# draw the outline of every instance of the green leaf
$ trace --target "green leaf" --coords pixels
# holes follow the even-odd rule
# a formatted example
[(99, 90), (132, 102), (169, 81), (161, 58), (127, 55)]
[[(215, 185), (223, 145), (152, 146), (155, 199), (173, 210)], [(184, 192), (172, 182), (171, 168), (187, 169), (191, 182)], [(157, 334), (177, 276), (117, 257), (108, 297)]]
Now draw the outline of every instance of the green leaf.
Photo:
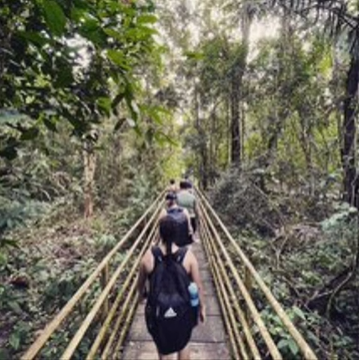
[(118, 50), (108, 50), (107, 55), (110, 60), (115, 64), (119, 66), (125, 70), (130, 70), (130, 66), (128, 65), (127, 60), (123, 52)]
[(47, 126), (45, 127), (51, 131), (56, 132), (57, 132), (56, 124), (52, 121), (48, 119), (44, 119), (43, 121), (45, 126)]
[(27, 141), (27, 140), (31, 140), (35, 139), (38, 135), (39, 133), (39, 129), (35, 127), (32, 127), (22, 132), (22, 136), (21, 134), (20, 140)]
[(304, 314), (301, 309), (295, 306), (294, 305), (292, 309), (293, 311), (297, 316), (303, 320), (306, 320), (306, 318)]
[[(8, 259), (6, 254), (0, 252), (0, 267), (5, 266), (7, 263)], [(0, 359), (1, 360), (1, 356)]]
[(107, 114), (109, 114), (111, 110), (111, 99), (107, 97), (100, 97), (97, 101), (98, 106), (104, 110), (105, 110)]
[(38, 33), (29, 31), (25, 32), (26, 31), (18, 31), (17, 34), (21, 37), (27, 40), (28, 40), (35, 45), (39, 45), (41, 47), (50, 42), (50, 39), (48, 39), (42, 36)]
[(12, 333), (9, 339), (9, 343), (12, 347), (14, 350), (18, 350), (20, 346), (20, 338), (18, 334), (17, 333), (13, 333), (13, 335)]
[(104, 46), (106, 41), (106, 36), (102, 29), (102, 28), (97, 19), (89, 18), (88, 17), (79, 30), (79, 34), (86, 38), (92, 42), (97, 45)]
[(17, 314), (21, 314), (22, 312), (22, 310), (18, 303), (15, 301), (10, 301), (8, 304), (11, 309)]
[(15, 240), (3, 238), (3, 239), (0, 240), (0, 248), (3, 247), (12, 247), (19, 248), (18, 242)]
[(288, 342), (289, 347), (291, 352), (292, 352), (293, 355), (297, 355), (297, 354), (299, 350), (298, 346), (293, 339), (289, 339)]
[(152, 24), (157, 22), (158, 20), (156, 16), (154, 15), (146, 14), (142, 14), (144, 15), (140, 15), (137, 19), (137, 23), (139, 24), (148, 23), (152, 23)]
[(66, 66), (67, 67), (62, 67), (60, 71), (58, 72), (57, 77), (54, 83), (54, 87), (57, 88), (63, 88), (67, 87), (72, 84), (73, 80), (74, 80), (73, 77), (72, 69), (71, 68)]
[(125, 39), (123, 33), (110, 28), (106, 28), (102, 30), (108, 35), (108, 36), (113, 38), (121, 42), (123, 42)]
[(44, 0), (42, 4), (45, 14), (45, 20), (49, 28), (55, 35), (60, 36), (62, 35), (65, 29), (66, 23), (66, 18), (64, 14), (62, 9), (56, 1), (52, 0)]
[(277, 344), (277, 348), (280, 349), (284, 348), (288, 346), (288, 340), (286, 339), (281, 339)]

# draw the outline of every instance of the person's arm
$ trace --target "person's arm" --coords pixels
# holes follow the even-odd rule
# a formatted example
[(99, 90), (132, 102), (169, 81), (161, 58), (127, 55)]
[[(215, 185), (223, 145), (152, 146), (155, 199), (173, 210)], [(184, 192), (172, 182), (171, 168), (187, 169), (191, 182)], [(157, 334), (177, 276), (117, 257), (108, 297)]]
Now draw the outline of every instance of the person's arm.
[(197, 201), (198, 200), (194, 199), (194, 212), (197, 220), (199, 219), (199, 215)]
[(145, 287), (147, 278), (146, 265), (146, 255), (145, 255), (140, 264), (140, 266), (137, 284), (137, 288), (139, 295), (139, 302), (142, 302), (145, 298)]
[(189, 235), (192, 236), (193, 234), (193, 230), (191, 222), (189, 213), (187, 209), (183, 209), (183, 211), (187, 219), (188, 223)]
[(189, 251), (190, 259), (190, 275), (192, 279), (196, 284), (198, 288), (200, 304), (200, 309), (199, 313), (201, 322), (204, 322), (206, 318), (206, 309), (205, 302), (203, 285), (201, 280), (198, 262), (195, 256), (192, 251)]
[[(167, 212), (165, 208), (163, 208), (160, 213), (159, 216), (158, 220), (160, 221), (163, 218), (167, 216)], [(154, 240), (153, 243), (154, 245), (158, 245), (159, 241), (159, 237), (156, 236), (155, 238), (155, 242)]]

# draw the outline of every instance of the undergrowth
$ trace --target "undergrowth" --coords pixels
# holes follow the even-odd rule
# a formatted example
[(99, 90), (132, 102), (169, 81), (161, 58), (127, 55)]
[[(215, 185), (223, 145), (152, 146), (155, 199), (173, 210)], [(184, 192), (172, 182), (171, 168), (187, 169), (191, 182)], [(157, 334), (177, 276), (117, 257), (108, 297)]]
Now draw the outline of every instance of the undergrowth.
[[(339, 201), (319, 202), (309, 201), (306, 195), (302, 201), (298, 193), (295, 200), (288, 201), (288, 197), (278, 194), (274, 189), (262, 192), (256, 183), (255, 178), (247, 175), (241, 177), (231, 172), (222, 178), (209, 194), (212, 203), (258, 271), (277, 299), (285, 308), (289, 316), (321, 359), (352, 359), (359, 358), (359, 311), (358, 236), (358, 223), (357, 210)], [(301, 359), (298, 347), (287, 332), (280, 320), (258, 289), (254, 289), (255, 300), (268, 327), (279, 348), (286, 359)], [(314, 221), (310, 215), (313, 211), (317, 211), (317, 217)]]
[[(135, 182), (124, 207), (119, 207), (113, 204), (102, 211), (98, 211), (92, 219), (86, 220), (79, 214), (78, 207), (67, 199), (61, 199), (42, 205), (36, 204), (42, 211), (32, 211), (30, 216), (19, 215), (19, 221), (15, 222), (11, 211), (18, 206), (14, 203), (3, 210), (8, 220), (6, 231), (4, 231), (0, 248), (0, 360), (18, 358), (35, 339), (46, 324), (67, 302), (96, 267), (105, 255), (119, 240), (142, 214), (152, 200), (154, 193), (141, 183)], [(75, 319), (80, 319), (89, 307), (95, 295), (93, 294), (73, 313), (72, 321), (55, 334), (50, 347), (44, 349), (41, 356), (46, 359), (59, 358), (64, 344), (76, 330)], [(87, 334), (74, 357), (81, 359), (88, 350), (93, 336), (97, 332), (94, 327)], [(114, 264), (122, 262), (122, 253), (115, 258)], [(27, 206), (31, 207), (32, 203), (28, 201)], [(98, 286), (93, 292), (100, 291)], [(26, 207), (22, 207), (26, 214)]]

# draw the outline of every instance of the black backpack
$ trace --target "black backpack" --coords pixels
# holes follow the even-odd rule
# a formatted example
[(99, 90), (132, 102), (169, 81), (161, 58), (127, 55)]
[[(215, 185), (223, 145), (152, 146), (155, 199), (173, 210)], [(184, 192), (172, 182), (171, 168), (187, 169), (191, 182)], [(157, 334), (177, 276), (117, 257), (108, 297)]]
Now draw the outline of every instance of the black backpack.
[(150, 289), (145, 311), (146, 324), (149, 332), (151, 334), (159, 352), (164, 355), (180, 351), (186, 346), (190, 339), (195, 322), (195, 314), (191, 306), (188, 288), (190, 282), (190, 278), (182, 264), (182, 263), (188, 248), (181, 248), (175, 253), (170, 255), (171, 258), (163, 255), (159, 247), (152, 247), (152, 253), (155, 259), (155, 266), (150, 278)]
[(174, 237), (174, 241), (177, 246), (182, 247), (190, 244), (193, 242), (191, 237), (189, 234), (189, 228), (188, 219), (185, 214), (183, 208), (177, 207), (176, 208), (172, 208), (167, 210), (167, 214), (173, 218), (176, 222), (176, 232)]

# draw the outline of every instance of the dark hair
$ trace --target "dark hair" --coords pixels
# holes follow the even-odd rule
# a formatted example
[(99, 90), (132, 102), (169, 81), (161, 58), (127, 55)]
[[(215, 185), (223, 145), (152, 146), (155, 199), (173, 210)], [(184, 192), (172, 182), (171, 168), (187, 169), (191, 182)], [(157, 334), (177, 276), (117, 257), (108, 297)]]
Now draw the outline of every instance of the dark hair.
[(177, 199), (177, 194), (174, 192), (168, 192), (165, 197), (165, 200), (171, 200), (173, 201)]
[(171, 250), (174, 237), (175, 239), (176, 226), (176, 222), (174, 218), (168, 215), (166, 216), (160, 220), (159, 225), (159, 230), (162, 241), (166, 246), (166, 251), (167, 255), (171, 255)]
[(183, 181), (180, 182), (180, 189), (188, 189), (188, 182), (183, 180)]
[(173, 179), (171, 179), (170, 182), (170, 184), (173, 184), (171, 185), (175, 184), (175, 180)]

